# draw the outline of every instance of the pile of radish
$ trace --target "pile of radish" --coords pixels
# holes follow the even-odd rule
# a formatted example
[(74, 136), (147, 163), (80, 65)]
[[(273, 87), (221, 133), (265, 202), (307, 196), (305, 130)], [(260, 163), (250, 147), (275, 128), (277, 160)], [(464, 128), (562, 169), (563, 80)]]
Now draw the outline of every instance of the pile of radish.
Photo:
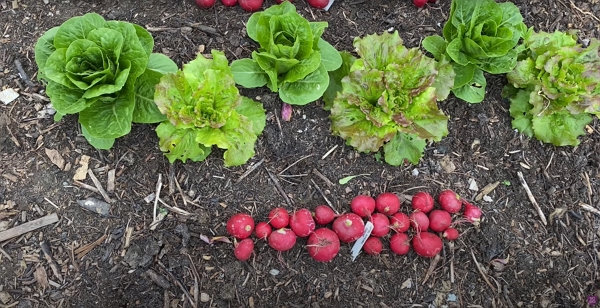
[[(396, 194), (388, 192), (381, 193), (375, 198), (365, 195), (356, 196), (350, 203), (350, 213), (336, 214), (329, 206), (319, 205), (313, 211), (303, 208), (290, 213), (283, 207), (272, 209), (268, 216), (268, 221), (261, 221), (256, 224), (250, 215), (243, 213), (234, 214), (228, 221), (226, 227), (228, 233), (236, 239), (234, 253), (238, 260), (245, 261), (250, 258), (254, 249), (254, 242), (251, 238), (252, 233), (260, 240), (265, 240), (270, 247), (282, 253), (293, 248), (297, 242), (297, 238), (307, 238), (305, 247), (312, 258), (320, 262), (330, 262), (338, 254), (342, 243), (352, 243), (363, 237), (364, 243), (361, 250), (370, 255), (378, 255), (385, 249), (382, 239), (388, 242), (389, 249), (395, 254), (406, 255), (412, 248), (417, 255), (430, 258), (440, 253), (444, 239), (452, 241), (458, 239), (460, 233), (455, 227), (463, 223), (479, 224), (482, 213), (478, 207), (463, 199), (452, 190), (444, 190), (437, 197), (438, 208), (436, 208), (434, 199), (429, 193), (422, 191), (413, 195), (410, 201), (411, 212), (407, 214), (400, 211), (401, 201)], [(367, 239), (365, 223), (370, 222), (373, 226)]]
[[(259, 10), (263, 6), (264, 0), (221, 0), (222, 4), (228, 7), (232, 7), (239, 3), (240, 7), (246, 11), (250, 12), (254, 12)], [(315, 8), (320, 9), (326, 8), (329, 3), (329, 0), (307, 0), (308, 4)], [(196, 4), (202, 8), (208, 9), (214, 6), (217, 0), (196, 0)], [(274, 0), (278, 4), (283, 3), (284, 0)], [(292, 1), (290, 0), (286, 0), (285, 1)]]

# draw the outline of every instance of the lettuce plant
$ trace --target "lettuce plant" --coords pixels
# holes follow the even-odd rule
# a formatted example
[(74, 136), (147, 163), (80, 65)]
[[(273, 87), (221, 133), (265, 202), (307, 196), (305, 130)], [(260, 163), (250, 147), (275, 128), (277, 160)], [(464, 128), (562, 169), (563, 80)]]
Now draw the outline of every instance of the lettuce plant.
[(278, 92), (280, 98), (283, 102), (293, 105), (304, 105), (321, 98), (329, 83), (328, 71), (336, 70), (342, 62), (339, 52), (321, 37), (328, 25), (327, 22), (310, 22), (296, 12), (296, 7), (287, 0), (280, 4), (272, 6), (261, 12), (253, 13), (247, 23), (247, 33), (249, 37), (258, 43), (260, 47), (257, 51), (253, 51), (251, 59), (242, 59), (233, 61), (231, 68), (235, 82), (247, 88), (267, 86), (272, 92)]
[(225, 166), (233, 166), (243, 164), (254, 155), (254, 145), (258, 135), (264, 130), (266, 118), (265, 111), (261, 104), (240, 95), (234, 80), (227, 60), (223, 52), (212, 50), (212, 59), (208, 59), (199, 54), (196, 59), (184, 65), (182, 70), (162, 76), (156, 87), (154, 99), (159, 109), (168, 118), (156, 127), (160, 148), (171, 163), (178, 159), (185, 162), (189, 159), (193, 161), (203, 161), (210, 153), (213, 145), (226, 150), (223, 156)]
[(510, 113), (513, 118), (512, 126), (526, 135), (557, 146), (575, 145), (579, 144), (578, 136), (583, 135), (585, 126), (592, 121), (592, 115), (600, 116), (600, 41), (593, 39), (588, 47), (584, 48), (578, 43), (575, 33), (556, 32), (552, 33), (540, 32), (536, 33), (531, 29), (524, 35), (523, 46), (516, 67), (506, 75), (509, 83), (505, 86), (503, 95), (511, 100)]
[(361, 152), (376, 152), (383, 146), (385, 161), (391, 165), (401, 165), (406, 160), (416, 165), (422, 156), (427, 140), (438, 141), (448, 134), (447, 124), (448, 118), (437, 106), (437, 101), (447, 97), (453, 84), (454, 74), (451, 64), (444, 60), (439, 62), (426, 56), (417, 48), (406, 49), (397, 31), (380, 35), (370, 35), (363, 38), (355, 38), (354, 44), (357, 54), (361, 57), (352, 62), (348, 75), (341, 80), (341, 88), (331, 103), (330, 115), (332, 132), (346, 140), (347, 144), (352, 146)]
[(510, 72), (516, 65), (517, 51), (514, 49), (526, 28), (518, 8), (512, 2), (497, 3), (493, 0), (452, 0), (450, 16), (443, 28), (443, 37), (437, 35), (426, 37), (422, 43), (423, 47), (433, 55), (437, 61), (446, 56), (451, 60), (456, 76), (452, 91), (455, 96), (470, 103), (480, 103), (484, 98), (487, 83), (483, 73), (502, 74)]
[(161, 54), (151, 54), (154, 42), (149, 32), (136, 24), (120, 21), (107, 21), (98, 14), (90, 13), (85, 15), (71, 18), (62, 24), (47, 31), (38, 40), (35, 47), (35, 59), (39, 69), (38, 78), (47, 81), (46, 91), (56, 111), (55, 121), (59, 121), (66, 114), (79, 114), (82, 133), (93, 146), (100, 149), (110, 149), (116, 138), (126, 135), (130, 132), (132, 122), (143, 123), (156, 123), (165, 119), (153, 102), (154, 86), (164, 73), (177, 71), (177, 65), (167, 57)]

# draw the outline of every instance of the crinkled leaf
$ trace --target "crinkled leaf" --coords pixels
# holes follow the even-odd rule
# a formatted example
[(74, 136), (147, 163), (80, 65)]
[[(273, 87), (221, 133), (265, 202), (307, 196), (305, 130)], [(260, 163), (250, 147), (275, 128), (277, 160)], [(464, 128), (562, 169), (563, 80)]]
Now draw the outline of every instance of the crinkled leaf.
[(159, 137), (159, 144), (161, 151), (163, 151), (170, 163), (174, 163), (178, 159), (185, 163), (188, 159), (194, 161), (203, 161), (211, 152), (211, 148), (203, 145), (196, 142), (196, 134), (194, 129), (184, 128), (178, 129), (169, 122), (163, 122), (156, 127), (157, 136)]
[(35, 47), (35, 60), (38, 67), (39, 72), (37, 78), (41, 80), (41, 79), (45, 79), (44, 73), (44, 69), (48, 58), (56, 49), (54, 45), (54, 39), (59, 27), (54, 27), (45, 32), (37, 41)]
[(81, 127), (82, 134), (86, 139), (94, 148), (99, 149), (108, 150), (114, 145), (115, 139), (113, 138), (97, 138), (91, 135), (83, 125), (79, 126)]
[[(91, 104), (79, 113), (79, 122), (83, 125), (92, 137), (104, 139), (119, 138), (129, 133), (131, 129), (133, 110), (135, 106), (134, 99), (134, 92), (131, 90), (121, 92), (118, 97), (111, 101), (107, 101), (98, 99)], [(133, 88), (133, 85), (127, 86)]]
[(585, 134), (584, 127), (592, 121), (592, 117), (588, 114), (584, 113), (578, 114), (571, 114), (565, 111), (561, 112), (557, 112), (547, 116), (533, 116), (532, 123), (533, 130), (536, 138), (544, 142), (559, 146), (575, 146), (580, 143), (578, 137)]
[(92, 101), (84, 99), (82, 96), (84, 91), (77, 89), (71, 89), (64, 86), (55, 82), (51, 82), (47, 85), (46, 90), (47, 94), (51, 100), (53, 107), (56, 109), (57, 113), (65, 115), (68, 114), (74, 114), (79, 112), (85, 109)]
[(287, 82), (282, 85), (279, 90), (279, 96), (282, 101), (292, 105), (305, 105), (320, 98), (326, 90), (329, 83), (329, 76), (327, 71), (322, 64), (318, 69), (314, 71), (302, 79), (295, 82)]
[(265, 111), (261, 103), (256, 102), (251, 99), (246, 97), (242, 97), (242, 103), (234, 110), (239, 114), (248, 118), (252, 124), (252, 130), (256, 135), (260, 135), (264, 129), (266, 122), (266, 116)]
[(365, 68), (374, 68), (380, 70), (385, 70), (388, 64), (392, 63), (400, 59), (407, 61), (406, 54), (408, 51), (402, 44), (402, 40), (397, 32), (391, 33), (385, 32), (380, 35), (369, 35), (362, 38), (357, 37), (354, 41), (354, 46), (364, 64)]
[(96, 13), (89, 13), (82, 16), (74, 17), (64, 22), (59, 28), (54, 37), (54, 45), (56, 49), (69, 47), (72, 42), (78, 39), (85, 39), (90, 31), (100, 28), (104, 28), (106, 26), (106, 22), (103, 17)]
[(413, 164), (418, 164), (423, 154), (424, 149), (426, 145), (426, 141), (425, 140), (414, 135), (402, 133), (397, 133), (384, 147), (384, 156), (386, 163), (387, 163), (393, 166), (398, 166), (403, 164), (407, 161)]
[(503, 93), (504, 96), (510, 96), (509, 98), (511, 103), (509, 110), (510, 114), (513, 119), (511, 123), (513, 128), (516, 128), (519, 132), (531, 138), (534, 134), (532, 126), (532, 117), (531, 113), (532, 105), (529, 103), (530, 91), (520, 90), (510, 87), (505, 87), (504, 91), (506, 92), (511, 90), (512, 94)]

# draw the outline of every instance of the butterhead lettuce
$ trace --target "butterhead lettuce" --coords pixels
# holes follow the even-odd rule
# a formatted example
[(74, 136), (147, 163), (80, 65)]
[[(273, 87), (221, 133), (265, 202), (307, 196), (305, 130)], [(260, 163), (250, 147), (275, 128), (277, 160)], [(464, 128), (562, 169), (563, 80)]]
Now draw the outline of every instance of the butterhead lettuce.
[(254, 144), (264, 128), (266, 119), (265, 112), (261, 104), (239, 94), (224, 52), (213, 50), (211, 60), (199, 54), (196, 59), (184, 65), (182, 70), (162, 76), (156, 87), (154, 99), (159, 109), (168, 118), (156, 127), (156, 132), (160, 140), (160, 148), (171, 163), (178, 159), (184, 162), (188, 160), (202, 161), (211, 153), (212, 145), (224, 150), (224, 165), (233, 166), (244, 164), (254, 155)]
[(409, 49), (402, 45), (402, 40), (397, 32), (370, 35), (354, 39), (354, 46), (359, 58), (352, 62), (348, 75), (341, 80), (341, 89), (334, 98), (331, 107), (331, 128), (333, 133), (345, 139), (347, 143), (361, 152), (376, 152), (383, 146), (386, 163), (393, 165), (401, 165), (406, 160), (416, 165), (422, 156), (427, 140), (438, 141), (448, 134), (447, 124), (448, 118), (437, 106), (437, 101), (447, 97), (453, 84), (454, 72), (448, 61), (439, 62), (426, 56), (417, 48)]
[(108, 21), (94, 12), (85, 15), (71, 18), (59, 26), (48, 30), (38, 40), (35, 47), (35, 60), (39, 70), (38, 77), (47, 82), (46, 91), (56, 111), (55, 121), (68, 114), (78, 114), (83, 134), (95, 148), (106, 149), (111, 147), (115, 139), (129, 133), (132, 122), (153, 123), (162, 121), (164, 117), (158, 110), (153, 101), (154, 86), (163, 73), (177, 70), (177, 65), (163, 54), (151, 54), (154, 42), (149, 32), (136, 24), (120, 21)]

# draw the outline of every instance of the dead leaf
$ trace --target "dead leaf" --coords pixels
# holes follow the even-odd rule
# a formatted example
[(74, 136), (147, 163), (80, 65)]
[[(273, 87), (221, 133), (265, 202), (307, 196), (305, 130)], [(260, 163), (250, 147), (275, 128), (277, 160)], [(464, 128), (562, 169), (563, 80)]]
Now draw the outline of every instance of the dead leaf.
[(73, 180), (76, 180), (81, 181), (85, 179), (87, 175), (87, 173), (90, 157), (86, 155), (82, 155), (80, 159), (79, 163), (81, 166), (76, 171), (73, 177)]
[(49, 286), (49, 284), (47, 274), (45, 268), (42, 266), (38, 266), (35, 271), (33, 275), (38, 284), (44, 289), (48, 288)]
[(447, 155), (443, 157), (440, 162), (440, 165), (445, 172), (447, 173), (451, 173), (455, 171), (456, 167), (448, 155)]
[(45, 148), (45, 152), (46, 154), (50, 159), (52, 163), (56, 165), (59, 169), (64, 170), (65, 165), (65, 161), (57, 150)]
[(401, 286), (401, 289), (410, 288), (412, 287), (412, 278), (409, 278), (403, 282)]

